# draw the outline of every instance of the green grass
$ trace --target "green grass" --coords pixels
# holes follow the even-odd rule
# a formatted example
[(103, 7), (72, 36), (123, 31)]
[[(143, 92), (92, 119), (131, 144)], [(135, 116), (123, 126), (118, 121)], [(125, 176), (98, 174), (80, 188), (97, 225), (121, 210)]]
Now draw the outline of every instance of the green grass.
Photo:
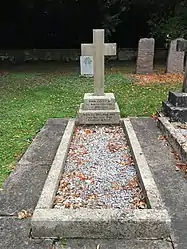
[[(44, 124), (48, 118), (57, 117), (75, 117), (81, 102), (82, 102), (84, 93), (93, 91), (93, 83), (92, 79), (80, 78), (72, 75), (64, 76), (59, 73), (47, 73), (43, 74), (39, 73), (19, 73), (13, 72), (1, 77), (0, 82), (0, 186), (2, 184), (14, 167), (15, 163), (25, 151), (38, 131)], [(161, 101), (166, 99), (169, 90), (180, 89), (181, 85), (176, 83), (176, 85), (161, 85), (155, 84), (147, 86), (139, 86), (134, 84), (122, 74), (110, 75), (106, 77), (105, 92), (114, 92), (123, 117), (130, 116), (151, 116), (155, 111), (161, 107)]]

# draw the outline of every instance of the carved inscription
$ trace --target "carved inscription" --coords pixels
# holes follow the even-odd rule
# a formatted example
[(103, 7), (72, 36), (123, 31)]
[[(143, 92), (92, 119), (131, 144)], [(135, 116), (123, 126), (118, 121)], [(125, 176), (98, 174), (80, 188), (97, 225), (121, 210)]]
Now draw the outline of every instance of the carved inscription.
[(116, 102), (105, 99), (92, 99), (85, 103), (84, 107), (86, 108), (84, 109), (90, 110), (88, 109), (93, 110), (114, 110), (115, 108), (115, 103)]
[(114, 121), (117, 120), (115, 121), (119, 120), (119, 114), (117, 113), (83, 113), (82, 119), (84, 119), (86, 123), (87, 122), (93, 122), (93, 121), (95, 122), (102, 123)]

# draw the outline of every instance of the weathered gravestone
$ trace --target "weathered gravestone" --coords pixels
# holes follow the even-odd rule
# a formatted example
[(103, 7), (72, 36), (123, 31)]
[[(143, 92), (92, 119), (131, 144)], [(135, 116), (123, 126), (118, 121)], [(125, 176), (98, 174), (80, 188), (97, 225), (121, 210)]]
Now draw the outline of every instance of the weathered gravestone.
[(177, 51), (176, 46), (177, 48), (177, 41), (183, 41), (185, 40), (181, 38), (177, 38), (177, 39), (171, 41), (171, 42), (168, 55), (167, 61), (166, 72), (169, 73), (178, 73), (183, 72), (184, 68), (184, 58), (185, 52), (183, 51)]
[(81, 76), (93, 77), (94, 74), (93, 69), (93, 56), (80, 56), (80, 64), (81, 72)]
[[(169, 92), (169, 96), (168, 100), (169, 101), (163, 102), (162, 109), (163, 113), (170, 118), (170, 121), (179, 122), (183, 122), (181, 123), (187, 122), (187, 64), (186, 62), (185, 73), (183, 83), (182, 92)], [(179, 40), (176, 44), (176, 50), (180, 52), (179, 53), (183, 52), (184, 54), (187, 50), (187, 41), (183, 40)]]
[(118, 105), (115, 100), (115, 97), (113, 93), (104, 93), (104, 72), (105, 68), (104, 63), (104, 56), (115, 55), (116, 53), (116, 44), (112, 43), (104, 43), (104, 29), (97, 29), (93, 31), (93, 44), (81, 44), (81, 50), (85, 56), (93, 56), (94, 68), (94, 93), (86, 93), (84, 97), (84, 103), (81, 104), (78, 115), (78, 120), (79, 124), (118, 124), (120, 119), (120, 113)]
[(139, 74), (152, 74), (153, 72), (153, 66), (154, 54), (155, 40), (152, 38), (142, 38), (144, 39), (140, 39), (138, 47), (138, 53), (137, 60), (136, 73)]
[(93, 61), (93, 56), (88, 56), (85, 50), (85, 47), (83, 46), (81, 46), (81, 51), (80, 62), (81, 76), (93, 77), (94, 76)]

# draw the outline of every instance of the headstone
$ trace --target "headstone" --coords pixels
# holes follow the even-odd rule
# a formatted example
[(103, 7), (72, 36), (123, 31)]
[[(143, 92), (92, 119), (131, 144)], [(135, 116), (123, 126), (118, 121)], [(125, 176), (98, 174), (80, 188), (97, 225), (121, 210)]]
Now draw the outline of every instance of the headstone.
[[(187, 64), (186, 62), (185, 73), (183, 83), (183, 85), (182, 92), (169, 92), (169, 94), (168, 101), (162, 103), (162, 111), (164, 115), (169, 117), (170, 119), (170, 121), (177, 122), (183, 122), (181, 123), (187, 122)], [(177, 52), (175, 53), (179, 53), (181, 54), (182, 51), (184, 54), (187, 50), (187, 41), (183, 40), (185, 39), (180, 39), (174, 44), (176, 45), (175, 49)], [(179, 56), (183, 57), (182, 56), (182, 55)]]
[(152, 74), (153, 72), (153, 66), (154, 54), (155, 40), (152, 38), (142, 38), (144, 39), (140, 39), (138, 47), (138, 53), (137, 60), (136, 73), (139, 74)]
[(82, 44), (81, 47), (82, 56), (93, 56), (94, 74), (94, 93), (86, 93), (84, 97), (84, 103), (81, 104), (78, 115), (78, 123), (81, 124), (119, 124), (120, 118), (120, 113), (118, 105), (115, 100), (114, 93), (104, 93), (104, 68), (105, 70), (104, 61), (104, 56), (115, 55), (116, 53), (116, 44), (112, 43), (104, 43), (104, 29), (97, 29), (93, 31), (93, 44)]
[[(176, 48), (179, 53), (183, 52), (186, 53), (187, 51), (187, 40), (181, 39), (182, 40), (178, 40), (177, 43), (177, 48)], [(182, 91), (186, 93), (187, 93), (187, 56), (186, 58), (185, 73), (183, 82), (183, 86)]]
[(93, 56), (80, 56), (80, 64), (81, 72), (81, 76), (85, 76), (92, 77), (94, 75), (93, 68)]
[(184, 68), (184, 60), (185, 52), (183, 51), (177, 51), (177, 41), (184, 41), (184, 39), (182, 38), (177, 38), (179, 39), (172, 40), (170, 46), (168, 55), (167, 62), (166, 72), (169, 73), (179, 73), (183, 72)]

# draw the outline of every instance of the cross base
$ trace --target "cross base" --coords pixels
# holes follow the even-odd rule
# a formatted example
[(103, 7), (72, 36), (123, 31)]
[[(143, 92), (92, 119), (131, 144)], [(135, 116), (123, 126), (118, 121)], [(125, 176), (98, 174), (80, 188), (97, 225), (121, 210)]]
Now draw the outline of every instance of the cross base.
[(115, 97), (113, 93), (106, 93), (102, 96), (99, 96), (92, 93), (86, 93), (84, 96), (84, 110), (114, 110), (115, 108)]
[(169, 117), (171, 122), (183, 122), (181, 123), (187, 122), (187, 93), (179, 92), (169, 92), (169, 94), (168, 101), (162, 103), (162, 111), (164, 115)]
[(78, 123), (81, 124), (119, 124), (120, 120), (120, 111), (118, 105), (115, 101), (115, 98), (113, 93), (106, 93), (102, 96), (96, 96), (92, 93), (86, 93), (84, 97), (84, 103), (81, 104), (80, 107), (78, 115)]

